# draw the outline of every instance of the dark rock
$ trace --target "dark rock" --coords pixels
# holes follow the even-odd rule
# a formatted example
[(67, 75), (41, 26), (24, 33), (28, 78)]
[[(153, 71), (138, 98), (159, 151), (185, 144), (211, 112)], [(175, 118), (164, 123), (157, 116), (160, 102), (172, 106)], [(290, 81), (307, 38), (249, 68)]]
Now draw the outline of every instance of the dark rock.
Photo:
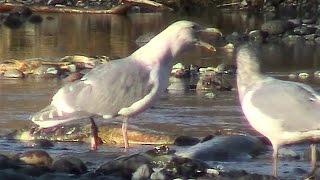
[(33, 180), (33, 178), (32, 177), (28, 177), (28, 176), (21, 173), (16, 172), (14, 169), (3, 169), (5, 170), (0, 170), (0, 179), (3, 180)]
[(48, 173), (44, 174), (37, 178), (37, 180), (75, 180), (73, 179), (77, 178), (77, 176), (68, 174), (60, 173)]
[(145, 180), (149, 179), (149, 178), (151, 174), (152, 170), (150, 166), (151, 165), (145, 164), (144, 164), (140, 166), (133, 174), (131, 179), (134, 180), (138, 180), (147, 179)]
[(2, 75), (5, 77), (10, 78), (24, 78), (24, 73), (16, 69), (12, 69), (5, 71), (6, 72)]
[(205, 137), (199, 142), (201, 143), (212, 139), (216, 136), (213, 135), (209, 135)]
[(284, 37), (282, 40), (283, 42), (290, 45), (291, 44), (303, 43), (304, 42), (304, 38), (302, 36), (298, 35), (291, 35)]
[(83, 74), (79, 72), (75, 72), (73, 73), (72, 73), (66, 77), (64, 78), (63, 79), (64, 82), (71, 82), (81, 79), (83, 76)]
[(316, 37), (314, 41), (318, 44), (320, 44), (320, 37), (317, 37), (317, 39)]
[(111, 175), (118, 176), (126, 178), (131, 178), (133, 172), (134, 173), (141, 165), (145, 164), (149, 164), (152, 161), (151, 156), (144, 154), (139, 153), (141, 154), (135, 154), (123, 157), (119, 157), (119, 158), (112, 160), (102, 165), (95, 170), (95, 174), (96, 173), (100, 175)]
[(4, 20), (3, 24), (8, 27), (14, 29), (21, 27), (24, 22), (24, 20), (18, 16), (16, 15), (10, 15), (8, 16), (4, 19)]
[(298, 35), (308, 35), (316, 32), (316, 28), (304, 26), (299, 26), (301, 27), (297, 27), (293, 29), (293, 32)]
[(189, 146), (194, 145), (200, 142), (201, 141), (197, 138), (189, 136), (180, 136), (176, 138), (174, 142), (174, 145), (181, 146)]
[(29, 7), (25, 6), (15, 6), (11, 11), (10, 9), (9, 14), (12, 15), (27, 17), (31, 16), (32, 15), (32, 11)]
[(270, 20), (272, 21), (268, 21), (263, 24), (262, 23), (261, 30), (265, 32), (266, 32), (271, 35), (276, 35), (281, 34), (288, 30), (292, 28), (291, 22), (290, 24), (289, 22), (282, 20)]
[(47, 149), (53, 147), (54, 145), (52, 142), (46, 139), (37, 139), (35, 140), (34, 141), (34, 142), (32, 146), (38, 148), (42, 148)]
[(45, 151), (41, 150), (30, 150), (25, 152), (19, 156), (20, 161), (21, 161), (27, 164), (41, 166), (51, 166), (53, 160), (52, 159), (49, 154)]
[(210, 140), (197, 144), (186, 149), (179, 150), (175, 153), (176, 155), (193, 159), (197, 159), (207, 161), (211, 160), (218, 161), (234, 160), (241, 159), (249, 159), (265, 151), (267, 148), (259, 139), (251, 136), (239, 135), (231, 135), (229, 136), (217, 136)]
[(302, 24), (302, 20), (300, 19), (290, 19), (287, 21), (291, 23), (295, 26), (301, 26)]
[(53, 162), (51, 169), (57, 172), (59, 172), (71, 174), (83, 174), (87, 172), (87, 168), (85, 164), (79, 159), (74, 157), (61, 157)]
[(196, 178), (204, 175), (205, 173), (206, 175), (206, 169), (210, 168), (209, 167), (205, 162), (195, 159), (186, 158), (180, 157), (173, 157), (164, 168), (164, 173), (166, 176), (173, 177), (182, 177), (183, 179), (188, 178)]
[(229, 91), (232, 89), (232, 85), (231, 84), (230, 79), (226, 78), (228, 76), (224, 76), (224, 74), (216, 72), (217, 71), (207, 71), (200, 75), (199, 80), (197, 83), (197, 85), (196, 89), (199, 90), (214, 90)]
[(249, 38), (247, 34), (236, 32), (235, 32), (231, 33), (232, 34), (226, 36), (225, 38), (227, 43), (235, 43), (247, 41)]
[(0, 169), (5, 169), (14, 168), (14, 169), (19, 167), (18, 163), (12, 160), (8, 157), (4, 155), (0, 154)]
[(39, 15), (33, 15), (29, 18), (29, 22), (34, 23), (32, 24), (37, 24), (42, 22), (43, 20), (43, 18)]
[(21, 173), (25, 175), (34, 177), (38, 177), (46, 173), (47, 173), (51, 172), (50, 168), (45, 166), (26, 166), (15, 170), (15, 172)]
[(310, 41), (314, 41), (316, 37), (316, 35), (314, 34), (308, 34), (310, 35), (306, 35), (304, 36), (305, 40)]
[(260, 30), (254, 30), (250, 32), (249, 31), (248, 37), (249, 35), (249, 40), (255, 42), (261, 43), (265, 42), (266, 38), (269, 35), (265, 32)]

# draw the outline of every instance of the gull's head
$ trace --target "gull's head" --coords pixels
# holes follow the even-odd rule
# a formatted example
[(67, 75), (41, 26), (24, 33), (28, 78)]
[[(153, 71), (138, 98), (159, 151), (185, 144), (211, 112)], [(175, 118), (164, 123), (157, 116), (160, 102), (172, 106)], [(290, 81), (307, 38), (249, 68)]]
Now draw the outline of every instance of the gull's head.
[(184, 21), (178, 21), (172, 24), (165, 29), (153, 38), (145, 45), (133, 53), (131, 56), (145, 64), (150, 64), (159, 63), (167, 64), (176, 56), (181, 52), (185, 50), (189, 47), (194, 45), (206, 48), (210, 51), (215, 51), (215, 48), (211, 45), (201, 40), (200, 41), (200, 37), (204, 35), (208, 36), (215, 35), (213, 36), (221, 35), (221, 33), (218, 29), (214, 28), (205, 28), (198, 24), (190, 21), (182, 20)]
[(205, 28), (198, 24), (194, 22), (183, 20), (182, 21), (178, 21), (174, 23), (168, 27), (158, 35), (158, 38), (163, 39), (170, 43), (171, 48), (173, 52), (174, 53), (178, 53), (183, 50), (190, 46), (194, 45), (203, 47), (210, 50), (211, 51), (215, 51), (215, 48), (211, 45), (199, 39), (203, 35), (222, 35), (222, 34), (218, 29), (214, 28)]

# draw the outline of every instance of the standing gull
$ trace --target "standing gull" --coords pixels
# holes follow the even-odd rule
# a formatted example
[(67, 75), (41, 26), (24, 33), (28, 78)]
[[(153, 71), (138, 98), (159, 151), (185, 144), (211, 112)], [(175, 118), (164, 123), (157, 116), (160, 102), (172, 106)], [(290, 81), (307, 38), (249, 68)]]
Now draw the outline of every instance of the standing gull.
[(301, 83), (279, 80), (262, 74), (260, 70), (260, 65), (256, 50), (248, 45), (241, 46), (237, 53), (237, 61), (238, 71), (237, 80), (239, 96), (243, 112), (249, 122), (256, 130), (269, 139), (273, 147), (273, 175), (277, 177), (277, 167), (278, 149), (281, 145), (298, 143), (303, 142), (311, 142), (311, 175), (313, 175), (316, 168), (316, 147), (315, 143), (320, 140), (320, 96), (309, 86)]
[(92, 116), (99, 115), (106, 119), (118, 116), (123, 116), (124, 120), (122, 126), (122, 130), (124, 141), (124, 147), (128, 149), (127, 125), (128, 119), (142, 112), (151, 106), (159, 96), (167, 87), (173, 59), (180, 53), (188, 47), (192, 45), (202, 46), (212, 51), (215, 50), (213, 46), (200, 40), (199, 38), (201, 34), (209, 34), (214, 35), (221, 34), (220, 31), (214, 28), (204, 28), (194, 22), (186, 21), (178, 21), (168, 27), (152, 39), (145, 45), (126, 58), (115, 60), (98, 66), (85, 75), (82, 79), (65, 85), (52, 98), (51, 104), (33, 116), (31, 120), (42, 128), (52, 127), (65, 122), (86, 118), (90, 118), (92, 125), (92, 134), (91, 149), (96, 150), (97, 146), (98, 130)]

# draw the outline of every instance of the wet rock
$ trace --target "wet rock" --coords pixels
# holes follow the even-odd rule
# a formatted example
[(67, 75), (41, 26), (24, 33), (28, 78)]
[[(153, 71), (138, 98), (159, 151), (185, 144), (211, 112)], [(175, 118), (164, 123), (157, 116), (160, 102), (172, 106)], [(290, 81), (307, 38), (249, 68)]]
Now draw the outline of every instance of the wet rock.
[(31, 15), (30, 19), (29, 17), (29, 22), (35, 24), (41, 23), (43, 20), (43, 18), (39, 15)]
[(315, 42), (318, 44), (320, 44), (320, 37), (316, 37), (318, 38), (315, 38)]
[(167, 89), (170, 94), (175, 94), (184, 93), (188, 91), (189, 91), (190, 88), (189, 83), (187, 79), (172, 77), (170, 77), (169, 80), (169, 85)]
[(32, 15), (32, 11), (29, 7), (25, 6), (16, 6), (11, 10), (9, 12), (10, 15), (14, 15), (28, 17)]
[(302, 20), (300, 19), (290, 19), (287, 21), (291, 23), (295, 26), (301, 26), (302, 24)]
[(164, 180), (168, 179), (167, 175), (160, 170), (163, 170), (163, 168), (154, 168), (153, 170), (155, 171), (151, 174), (150, 179), (153, 180)]
[(51, 77), (57, 77), (58, 71), (57, 67), (53, 66), (43, 65), (39, 67), (38, 67), (33, 70), (33, 74), (36, 75), (38, 75), (40, 77), (46, 77), (44, 78)]
[(14, 169), (19, 167), (19, 164), (13, 160), (12, 160), (8, 157), (4, 155), (0, 154), (0, 169), (5, 169), (14, 168)]
[(306, 35), (304, 36), (305, 40), (310, 41), (314, 41), (316, 37), (316, 35), (314, 34), (308, 34), (310, 35)]
[(195, 178), (200, 177), (206, 174), (206, 171), (209, 167), (206, 163), (197, 159), (194, 159), (179, 157), (174, 156), (168, 163), (165, 167), (164, 170), (164, 175), (165, 173), (167, 177), (178, 178), (184, 178), (182, 179), (189, 178)]
[(54, 146), (54, 145), (51, 141), (44, 139), (37, 139), (33, 141), (33, 145), (32, 146), (36, 148), (41, 148), (48, 149)]
[(16, 69), (12, 69), (5, 71), (6, 72), (2, 75), (5, 77), (10, 78), (24, 78), (24, 73)]
[(276, 35), (281, 34), (290, 29), (291, 29), (291, 26), (289, 22), (282, 20), (270, 20), (272, 21), (268, 21), (263, 24), (262, 23), (261, 30), (265, 32), (266, 32), (271, 35)]
[(315, 33), (316, 29), (316, 28), (304, 26), (299, 26), (301, 27), (297, 27), (293, 29), (293, 32), (297, 35), (307, 35)]
[(196, 89), (199, 90), (227, 90), (227, 91), (232, 89), (232, 86), (230, 80), (226, 78), (228, 76), (225, 76), (221, 73), (219, 73), (215, 71), (207, 71), (200, 75), (199, 80), (197, 83)]
[(57, 172), (71, 174), (83, 174), (87, 172), (87, 168), (85, 164), (79, 159), (74, 157), (62, 157), (56, 160), (52, 163), (51, 169)]
[(73, 73), (72, 73), (66, 77), (64, 78), (63, 79), (64, 82), (71, 82), (81, 79), (83, 76), (83, 74), (79, 72), (75, 72)]
[(33, 178), (28, 176), (21, 173), (16, 172), (14, 169), (3, 169), (5, 170), (0, 170), (0, 179), (3, 180), (33, 180)]
[(24, 22), (25, 21), (18, 16), (14, 15), (10, 15), (8, 16), (4, 19), (4, 20), (3, 24), (8, 27), (14, 29), (21, 27)]
[(289, 45), (291, 44), (295, 44), (302, 43), (304, 42), (304, 38), (302, 36), (298, 35), (289, 35), (285, 37), (282, 39), (283, 42)]
[(259, 30), (254, 30), (250, 32), (249, 31), (248, 37), (249, 35), (249, 40), (255, 42), (261, 43), (265, 42), (267, 35), (267, 33), (263, 31)]
[(217, 70), (215, 71), (219, 73), (230, 74), (235, 75), (236, 73), (237, 67), (235, 65), (231, 64), (228, 64), (222, 63), (218, 65), (215, 70)]
[(34, 177), (38, 177), (44, 174), (49, 173), (51, 172), (50, 168), (45, 166), (26, 166), (15, 170), (15, 172), (16, 172), (26, 175)]
[(190, 73), (189, 69), (186, 69), (184, 65), (180, 63), (175, 64), (172, 68), (171, 72), (171, 76), (178, 78), (185, 78), (190, 77)]
[(136, 154), (117, 158), (106, 163), (102, 165), (95, 170), (95, 173), (103, 175), (111, 175), (118, 176), (126, 178), (131, 178), (132, 174), (141, 166), (145, 164), (149, 164), (152, 160), (151, 156), (146, 154), (138, 153), (140, 154)]
[(179, 146), (189, 146), (194, 145), (200, 142), (201, 141), (197, 138), (189, 136), (180, 136), (176, 138), (173, 144)]
[(20, 155), (19, 160), (27, 164), (41, 166), (51, 166), (53, 160), (52, 159), (49, 154), (45, 151), (41, 150), (29, 150)]
[(152, 171), (150, 166), (146, 164), (144, 164), (140, 166), (133, 174), (131, 179), (134, 180), (150, 179), (149, 178), (151, 174), (151, 170)]
[(73, 179), (77, 178), (77, 176), (68, 174), (60, 173), (48, 173), (44, 174), (37, 178), (37, 180), (75, 180)]
[(176, 152), (176, 155), (193, 159), (197, 159), (206, 161), (211, 160), (226, 161), (226, 160), (249, 159), (265, 151), (266, 147), (259, 139), (251, 136), (239, 135), (232, 135), (228, 136), (217, 136), (212, 139), (195, 145), (189, 148), (180, 150)]

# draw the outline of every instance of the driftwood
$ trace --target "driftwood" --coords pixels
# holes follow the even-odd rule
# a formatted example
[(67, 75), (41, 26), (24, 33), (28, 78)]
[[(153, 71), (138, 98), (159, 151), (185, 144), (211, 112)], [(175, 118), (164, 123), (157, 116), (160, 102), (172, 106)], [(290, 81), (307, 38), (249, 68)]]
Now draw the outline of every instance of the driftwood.
[[(123, 0), (120, 2), (122, 3), (117, 6), (107, 10), (103, 9), (94, 8), (90, 9), (86, 9), (78, 7), (62, 6), (55, 6), (33, 5), (28, 5), (28, 6), (32, 11), (36, 12), (57, 13), (79, 13), (100, 14), (124, 14), (133, 6), (138, 6), (146, 8), (155, 11), (172, 11), (172, 9), (164, 5), (148, 0)], [(0, 3), (0, 12), (5, 11), (9, 11), (15, 7), (20, 6), (25, 6), (22, 4), (4, 3)]]

